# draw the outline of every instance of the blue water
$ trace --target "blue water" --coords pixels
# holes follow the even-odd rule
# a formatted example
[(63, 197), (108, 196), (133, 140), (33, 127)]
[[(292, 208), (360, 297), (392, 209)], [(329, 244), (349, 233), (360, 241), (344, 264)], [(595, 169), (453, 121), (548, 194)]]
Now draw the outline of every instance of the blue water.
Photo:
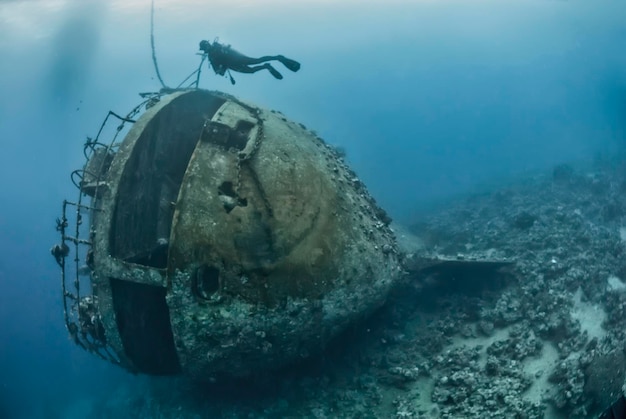
[[(626, 113), (626, 7), (619, 1), (355, 1), (226, 1), (156, 0), (156, 47), (161, 71), (167, 84), (175, 85), (198, 66), (197, 42), (217, 37), (248, 55), (283, 54), (302, 62), (302, 70), (278, 82), (263, 72), (252, 75), (236, 75), (236, 86), (204, 69), (200, 86), (224, 91), (278, 111), (318, 132), (324, 139), (347, 150), (348, 160), (382, 206), (401, 222), (409, 222), (431, 204), (563, 162), (579, 162), (624, 151)], [(53, 226), (63, 199), (76, 196), (68, 174), (82, 165), (82, 145), (87, 135), (94, 136), (108, 110), (125, 113), (139, 102), (138, 92), (158, 90), (150, 53), (149, 0), (101, 1), (0, 0), (0, 264), (0, 417), (66, 417), (72, 399), (94, 397), (137, 379), (81, 351), (68, 340), (63, 324), (58, 268), (47, 251), (58, 238)]]

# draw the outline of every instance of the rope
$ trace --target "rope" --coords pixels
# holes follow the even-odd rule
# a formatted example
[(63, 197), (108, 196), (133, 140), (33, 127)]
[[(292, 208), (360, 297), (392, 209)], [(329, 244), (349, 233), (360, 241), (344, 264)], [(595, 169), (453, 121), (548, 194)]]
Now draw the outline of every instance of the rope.
[(154, 40), (154, 0), (151, 0), (151, 9), (150, 36), (151, 40), (152, 58), (153, 62), (157, 76), (163, 88), (167, 87), (162, 78), (159, 69), (156, 56)]
[(203, 64), (205, 60), (207, 55), (203, 53), (201, 61), (197, 70), (197, 77), (195, 83), (195, 88), (197, 89), (199, 85), (199, 81), (201, 73), (201, 69)]

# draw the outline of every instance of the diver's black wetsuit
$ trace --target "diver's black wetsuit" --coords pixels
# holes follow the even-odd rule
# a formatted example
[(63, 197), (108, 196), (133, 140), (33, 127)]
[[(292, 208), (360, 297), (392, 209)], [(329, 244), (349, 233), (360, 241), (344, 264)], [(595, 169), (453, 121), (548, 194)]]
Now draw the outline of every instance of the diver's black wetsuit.
[[(267, 61), (280, 61), (285, 67), (294, 72), (300, 70), (300, 63), (285, 57), (283, 55), (267, 56), (256, 58), (249, 57), (231, 48), (230, 45), (225, 45), (215, 41), (212, 43), (203, 39), (200, 43), (200, 48), (208, 57), (210, 64), (213, 68), (216, 74), (225, 75), (226, 71), (231, 70), (242, 73), (254, 73), (261, 70), (266, 69), (277, 79), (281, 79), (284, 77)], [(235, 83), (231, 75), (231, 83)]]

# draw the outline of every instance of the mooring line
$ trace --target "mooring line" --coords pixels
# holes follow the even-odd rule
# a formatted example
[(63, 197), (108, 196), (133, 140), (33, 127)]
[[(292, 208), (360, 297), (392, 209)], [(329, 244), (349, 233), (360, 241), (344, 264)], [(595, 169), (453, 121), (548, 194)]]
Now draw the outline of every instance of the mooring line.
[(159, 80), (163, 88), (167, 87), (162, 78), (159, 69), (156, 56), (154, 40), (154, 0), (151, 0), (151, 12), (150, 33), (152, 54), (152, 58), (156, 73)]

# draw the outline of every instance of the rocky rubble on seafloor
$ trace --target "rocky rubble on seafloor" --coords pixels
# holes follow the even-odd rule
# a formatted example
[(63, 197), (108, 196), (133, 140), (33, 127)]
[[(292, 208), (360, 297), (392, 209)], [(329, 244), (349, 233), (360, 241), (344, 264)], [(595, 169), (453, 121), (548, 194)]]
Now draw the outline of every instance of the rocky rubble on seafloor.
[[(340, 418), (579, 418), (592, 417), (610, 404), (620, 394), (626, 367), (626, 168), (618, 165), (581, 169), (563, 165), (550, 172), (485, 193), (454, 202), (410, 228), (431, 254), (454, 255), (483, 254), (490, 258), (511, 260), (516, 263), (496, 274), (449, 277), (416, 277), (392, 294), (384, 308), (357, 325), (332, 344), (325, 355), (272, 376), (259, 377), (253, 384), (212, 387), (192, 390), (180, 380), (152, 381), (146, 394), (125, 394), (128, 405), (147, 417), (157, 409), (166, 417), (272, 418), (277, 417)], [(97, 409), (115, 413), (110, 403)]]

